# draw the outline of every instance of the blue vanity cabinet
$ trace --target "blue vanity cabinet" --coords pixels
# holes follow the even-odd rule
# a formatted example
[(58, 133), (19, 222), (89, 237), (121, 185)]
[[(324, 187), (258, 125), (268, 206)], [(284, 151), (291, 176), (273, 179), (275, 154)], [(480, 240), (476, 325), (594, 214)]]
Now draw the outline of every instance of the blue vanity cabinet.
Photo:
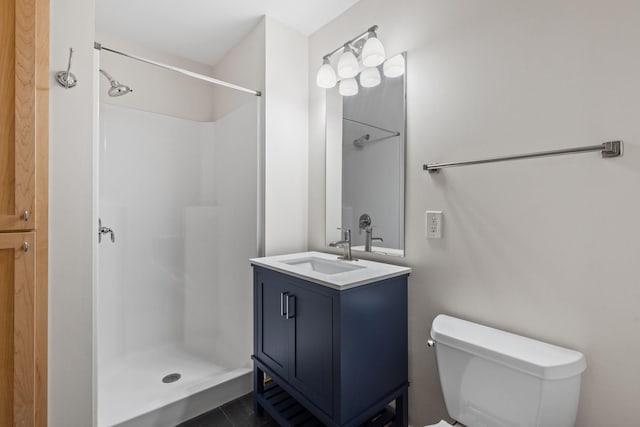
[[(338, 427), (367, 425), (368, 420), (385, 412), (389, 402), (396, 400), (395, 425), (407, 426), (408, 350), (407, 325), (407, 274), (344, 290), (338, 290), (259, 266), (254, 265), (254, 391), (258, 413), (265, 408), (283, 427), (308, 422), (312, 425)], [(273, 379), (268, 383), (264, 382), (264, 373)]]
[(269, 270), (257, 269), (255, 273), (255, 291), (254, 296), (256, 308), (256, 336), (255, 355), (274, 373), (313, 400), (315, 404), (325, 412), (331, 415), (332, 369), (332, 296), (321, 289), (311, 289), (299, 285), (295, 279)]
[(290, 347), (290, 358), (288, 382), (327, 414), (332, 414), (332, 369), (333, 365), (332, 342), (333, 335), (332, 324), (333, 315), (332, 311), (333, 305), (332, 296), (322, 293), (320, 289), (303, 286), (292, 286), (290, 300), (295, 303), (287, 309), (291, 312), (293, 306), (296, 312), (290, 315), (293, 319)]
[(290, 350), (289, 346), (292, 323), (284, 314), (284, 299), (289, 285), (287, 282), (270, 280), (269, 274), (256, 272), (255, 277), (256, 287), (254, 294), (256, 309), (254, 315), (260, 319), (259, 327), (256, 331), (258, 339), (255, 346), (255, 354), (272, 370), (278, 375), (284, 378), (288, 378)]

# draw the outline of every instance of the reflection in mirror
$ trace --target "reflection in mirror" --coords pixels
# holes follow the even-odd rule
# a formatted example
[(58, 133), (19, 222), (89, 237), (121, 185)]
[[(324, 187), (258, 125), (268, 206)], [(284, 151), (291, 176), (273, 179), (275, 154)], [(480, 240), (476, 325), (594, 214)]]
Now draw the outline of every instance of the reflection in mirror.
[(404, 256), (404, 195), (405, 173), (405, 130), (406, 82), (405, 75), (391, 78), (384, 75), (380, 65), (381, 84), (368, 88), (360, 86), (357, 95), (341, 97), (337, 90), (326, 90), (326, 148), (327, 152), (326, 175), (326, 243), (341, 239), (341, 234), (337, 227), (352, 229), (352, 250), (400, 256)]

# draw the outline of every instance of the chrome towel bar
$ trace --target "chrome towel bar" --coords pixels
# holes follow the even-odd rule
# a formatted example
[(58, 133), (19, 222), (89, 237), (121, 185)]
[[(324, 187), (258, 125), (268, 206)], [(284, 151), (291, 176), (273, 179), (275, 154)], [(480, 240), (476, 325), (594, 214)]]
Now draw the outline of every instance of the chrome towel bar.
[(601, 152), (603, 158), (617, 157), (623, 155), (623, 145), (622, 141), (609, 141), (601, 144), (563, 149), (546, 151), (516, 155), (507, 156), (468, 161), (440, 163), (429, 163), (423, 165), (423, 170), (433, 173), (438, 173), (442, 168), (472, 165), (497, 162), (542, 157), (580, 153), (597, 151)]

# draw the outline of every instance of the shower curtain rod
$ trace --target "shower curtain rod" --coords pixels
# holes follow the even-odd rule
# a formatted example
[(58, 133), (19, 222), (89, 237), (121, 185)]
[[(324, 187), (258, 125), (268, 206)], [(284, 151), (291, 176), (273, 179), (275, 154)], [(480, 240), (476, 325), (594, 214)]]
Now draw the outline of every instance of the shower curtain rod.
[(204, 75), (177, 67), (160, 63), (155, 61), (129, 54), (113, 49), (104, 46), (97, 42), (94, 42), (94, 49), (107, 51), (113, 53), (129, 58), (152, 65), (169, 70), (194, 78), (233, 89), (257, 96), (262, 96), (261, 92), (243, 87)]

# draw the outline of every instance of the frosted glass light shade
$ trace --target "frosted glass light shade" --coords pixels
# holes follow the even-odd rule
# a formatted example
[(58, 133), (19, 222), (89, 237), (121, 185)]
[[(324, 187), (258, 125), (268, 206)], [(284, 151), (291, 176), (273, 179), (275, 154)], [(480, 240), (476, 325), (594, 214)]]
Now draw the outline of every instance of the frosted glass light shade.
[(362, 62), (365, 67), (374, 67), (379, 65), (383, 63), (385, 59), (385, 51), (383, 46), (379, 39), (374, 35), (376, 34), (371, 34), (365, 43), (363, 47), (362, 54)]
[(387, 59), (384, 63), (383, 68), (383, 72), (385, 76), (390, 78), (402, 76), (405, 72), (405, 60), (403, 54), (399, 54)]
[(359, 66), (358, 61), (356, 57), (348, 46), (346, 46), (344, 51), (340, 57), (338, 63), (338, 75), (343, 78), (350, 78), (354, 77), (358, 74), (359, 70)]
[(336, 85), (337, 81), (337, 76), (335, 72), (328, 59), (324, 59), (323, 64), (319, 69), (317, 73), (317, 85), (325, 89), (332, 88)]
[(360, 75), (360, 82), (361, 86), (367, 88), (376, 86), (380, 84), (381, 80), (380, 72), (377, 67), (370, 67), (363, 70)]
[(349, 78), (340, 81), (339, 87), (339, 91), (340, 95), (345, 96), (352, 96), (357, 94), (359, 89), (358, 84), (355, 78)]

